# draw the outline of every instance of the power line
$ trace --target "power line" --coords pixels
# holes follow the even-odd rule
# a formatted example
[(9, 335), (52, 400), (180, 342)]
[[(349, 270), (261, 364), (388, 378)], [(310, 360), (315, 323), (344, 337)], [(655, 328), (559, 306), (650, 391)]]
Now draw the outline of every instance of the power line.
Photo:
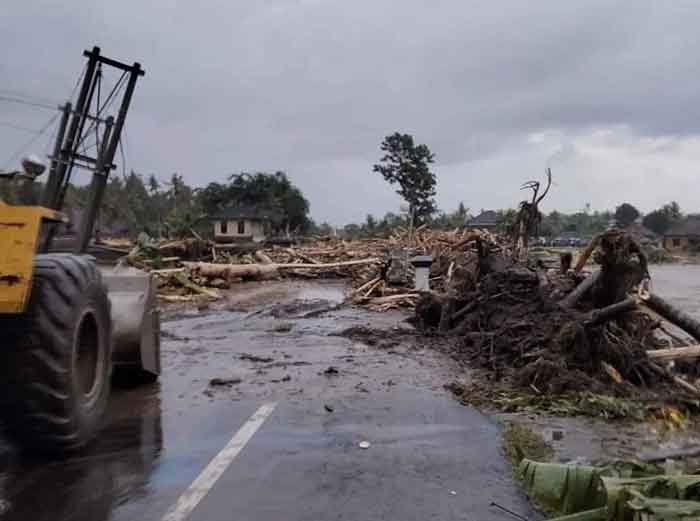
[(5, 168), (11, 166), (13, 162), (31, 146), (48, 130), (58, 117), (61, 113), (57, 113), (52, 116), (44, 126), (26, 143), (19, 148), (8, 160), (5, 164)]
[(10, 122), (0, 121), (0, 126), (8, 128), (15, 130), (26, 132), (33, 134), (37, 133), (37, 129), (30, 128), (14, 124)]
[(0, 101), (10, 102), (34, 107), (47, 109), (52, 110), (56, 110), (56, 106), (38, 102), (30, 101), (12, 96), (8, 96), (0, 95)]
[(0, 95), (20, 99), (25, 101), (32, 102), (54, 105), (58, 105), (60, 103), (57, 100), (51, 97), (47, 96), (30, 93), (26, 93), (20, 90), (16, 89), (12, 89), (0, 87)]

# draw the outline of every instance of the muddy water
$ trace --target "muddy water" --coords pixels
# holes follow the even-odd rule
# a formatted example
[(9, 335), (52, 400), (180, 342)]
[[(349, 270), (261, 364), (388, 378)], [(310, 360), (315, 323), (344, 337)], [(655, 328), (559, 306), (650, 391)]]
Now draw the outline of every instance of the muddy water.
[(679, 307), (696, 318), (700, 319), (700, 265), (682, 265), (666, 264), (664, 265), (652, 265), (650, 269), (650, 273), (652, 277), (652, 289), (661, 296), (666, 298)]

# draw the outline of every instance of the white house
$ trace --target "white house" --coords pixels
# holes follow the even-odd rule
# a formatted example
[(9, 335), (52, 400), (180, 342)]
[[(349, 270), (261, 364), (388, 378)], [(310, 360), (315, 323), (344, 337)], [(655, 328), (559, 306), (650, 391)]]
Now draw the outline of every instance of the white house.
[(217, 214), (211, 217), (214, 225), (214, 231), (215, 241), (220, 243), (241, 242), (262, 242), (270, 235), (273, 221), (276, 215), (274, 211), (261, 208), (246, 206), (238, 206), (224, 209)]

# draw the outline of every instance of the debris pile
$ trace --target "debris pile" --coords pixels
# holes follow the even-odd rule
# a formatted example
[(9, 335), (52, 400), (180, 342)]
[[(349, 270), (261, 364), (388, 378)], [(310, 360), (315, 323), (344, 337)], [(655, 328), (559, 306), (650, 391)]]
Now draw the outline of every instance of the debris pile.
[[(689, 369), (687, 376), (696, 377), (694, 367), (677, 361), (673, 372), (660, 361), (700, 358), (700, 346), (685, 346), (690, 342), (670, 330), (680, 328), (696, 339), (700, 338), (700, 324), (646, 290), (647, 269), (644, 255), (629, 238), (617, 229), (601, 234), (579, 258), (574, 269), (570, 269), (571, 259), (564, 259), (559, 269), (546, 269), (540, 262), (516, 259), (510, 248), (492, 249), (478, 248), (477, 259), (459, 276), (451, 275), (442, 291), (422, 294), (416, 305), (414, 321), (421, 330), (456, 336), (462, 340), (450, 349), (453, 356), (466, 364), (483, 368), (490, 392), (500, 384), (541, 397), (571, 393), (599, 393), (624, 398), (646, 396), (653, 398), (672, 387), (674, 394), (696, 401), (700, 391), (695, 385), (677, 374), (678, 369)], [(589, 274), (581, 272), (587, 258), (593, 254), (601, 269)], [(456, 390), (468, 402), (474, 391), (483, 397), (482, 381), (469, 390)]]
[[(198, 297), (217, 298), (221, 295), (218, 290), (227, 289), (242, 281), (279, 279), (285, 277), (308, 279), (331, 278), (342, 278), (351, 280), (350, 302), (378, 311), (415, 306), (420, 296), (413, 288), (413, 270), (409, 260), (416, 255), (430, 255), (434, 260), (430, 272), (430, 286), (439, 291), (447, 287), (453, 279), (461, 281), (466, 290), (476, 282), (469, 278), (477, 263), (479, 248), (496, 252), (502, 249), (497, 238), (488, 232), (459, 230), (452, 232), (435, 231), (423, 226), (413, 230), (400, 228), (388, 238), (347, 241), (338, 239), (318, 240), (297, 246), (261, 245), (257, 247), (230, 245), (218, 245), (198, 237), (175, 241), (157, 241), (143, 235), (136, 243), (125, 251), (125, 259), (131, 265), (151, 272), (159, 278), (159, 295), (166, 301), (188, 301)], [(130, 245), (118, 243), (120, 249)]]

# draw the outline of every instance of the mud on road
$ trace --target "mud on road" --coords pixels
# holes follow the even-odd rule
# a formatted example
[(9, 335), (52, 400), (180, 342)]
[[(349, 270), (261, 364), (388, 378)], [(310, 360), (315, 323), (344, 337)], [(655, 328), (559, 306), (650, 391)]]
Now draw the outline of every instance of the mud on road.
[[(373, 313), (341, 305), (345, 288), (341, 283), (242, 283), (223, 300), (207, 307), (167, 307), (163, 313), (163, 374), (158, 385), (114, 389), (107, 424), (98, 441), (83, 453), (62, 461), (33, 460), (17, 453), (10, 445), (3, 446), (0, 479), (0, 520), (160, 520), (177, 502), (178, 498), (261, 404), (277, 404), (273, 413), (187, 519), (264, 519), (502, 519), (502, 513), (490, 507), (491, 501), (536, 519), (500, 453), (500, 428), (496, 422), (454, 401), (442, 386), (463, 372), (448, 356), (430, 346), (414, 332), (401, 312)], [(361, 441), (369, 441), (370, 449), (358, 448)]]

